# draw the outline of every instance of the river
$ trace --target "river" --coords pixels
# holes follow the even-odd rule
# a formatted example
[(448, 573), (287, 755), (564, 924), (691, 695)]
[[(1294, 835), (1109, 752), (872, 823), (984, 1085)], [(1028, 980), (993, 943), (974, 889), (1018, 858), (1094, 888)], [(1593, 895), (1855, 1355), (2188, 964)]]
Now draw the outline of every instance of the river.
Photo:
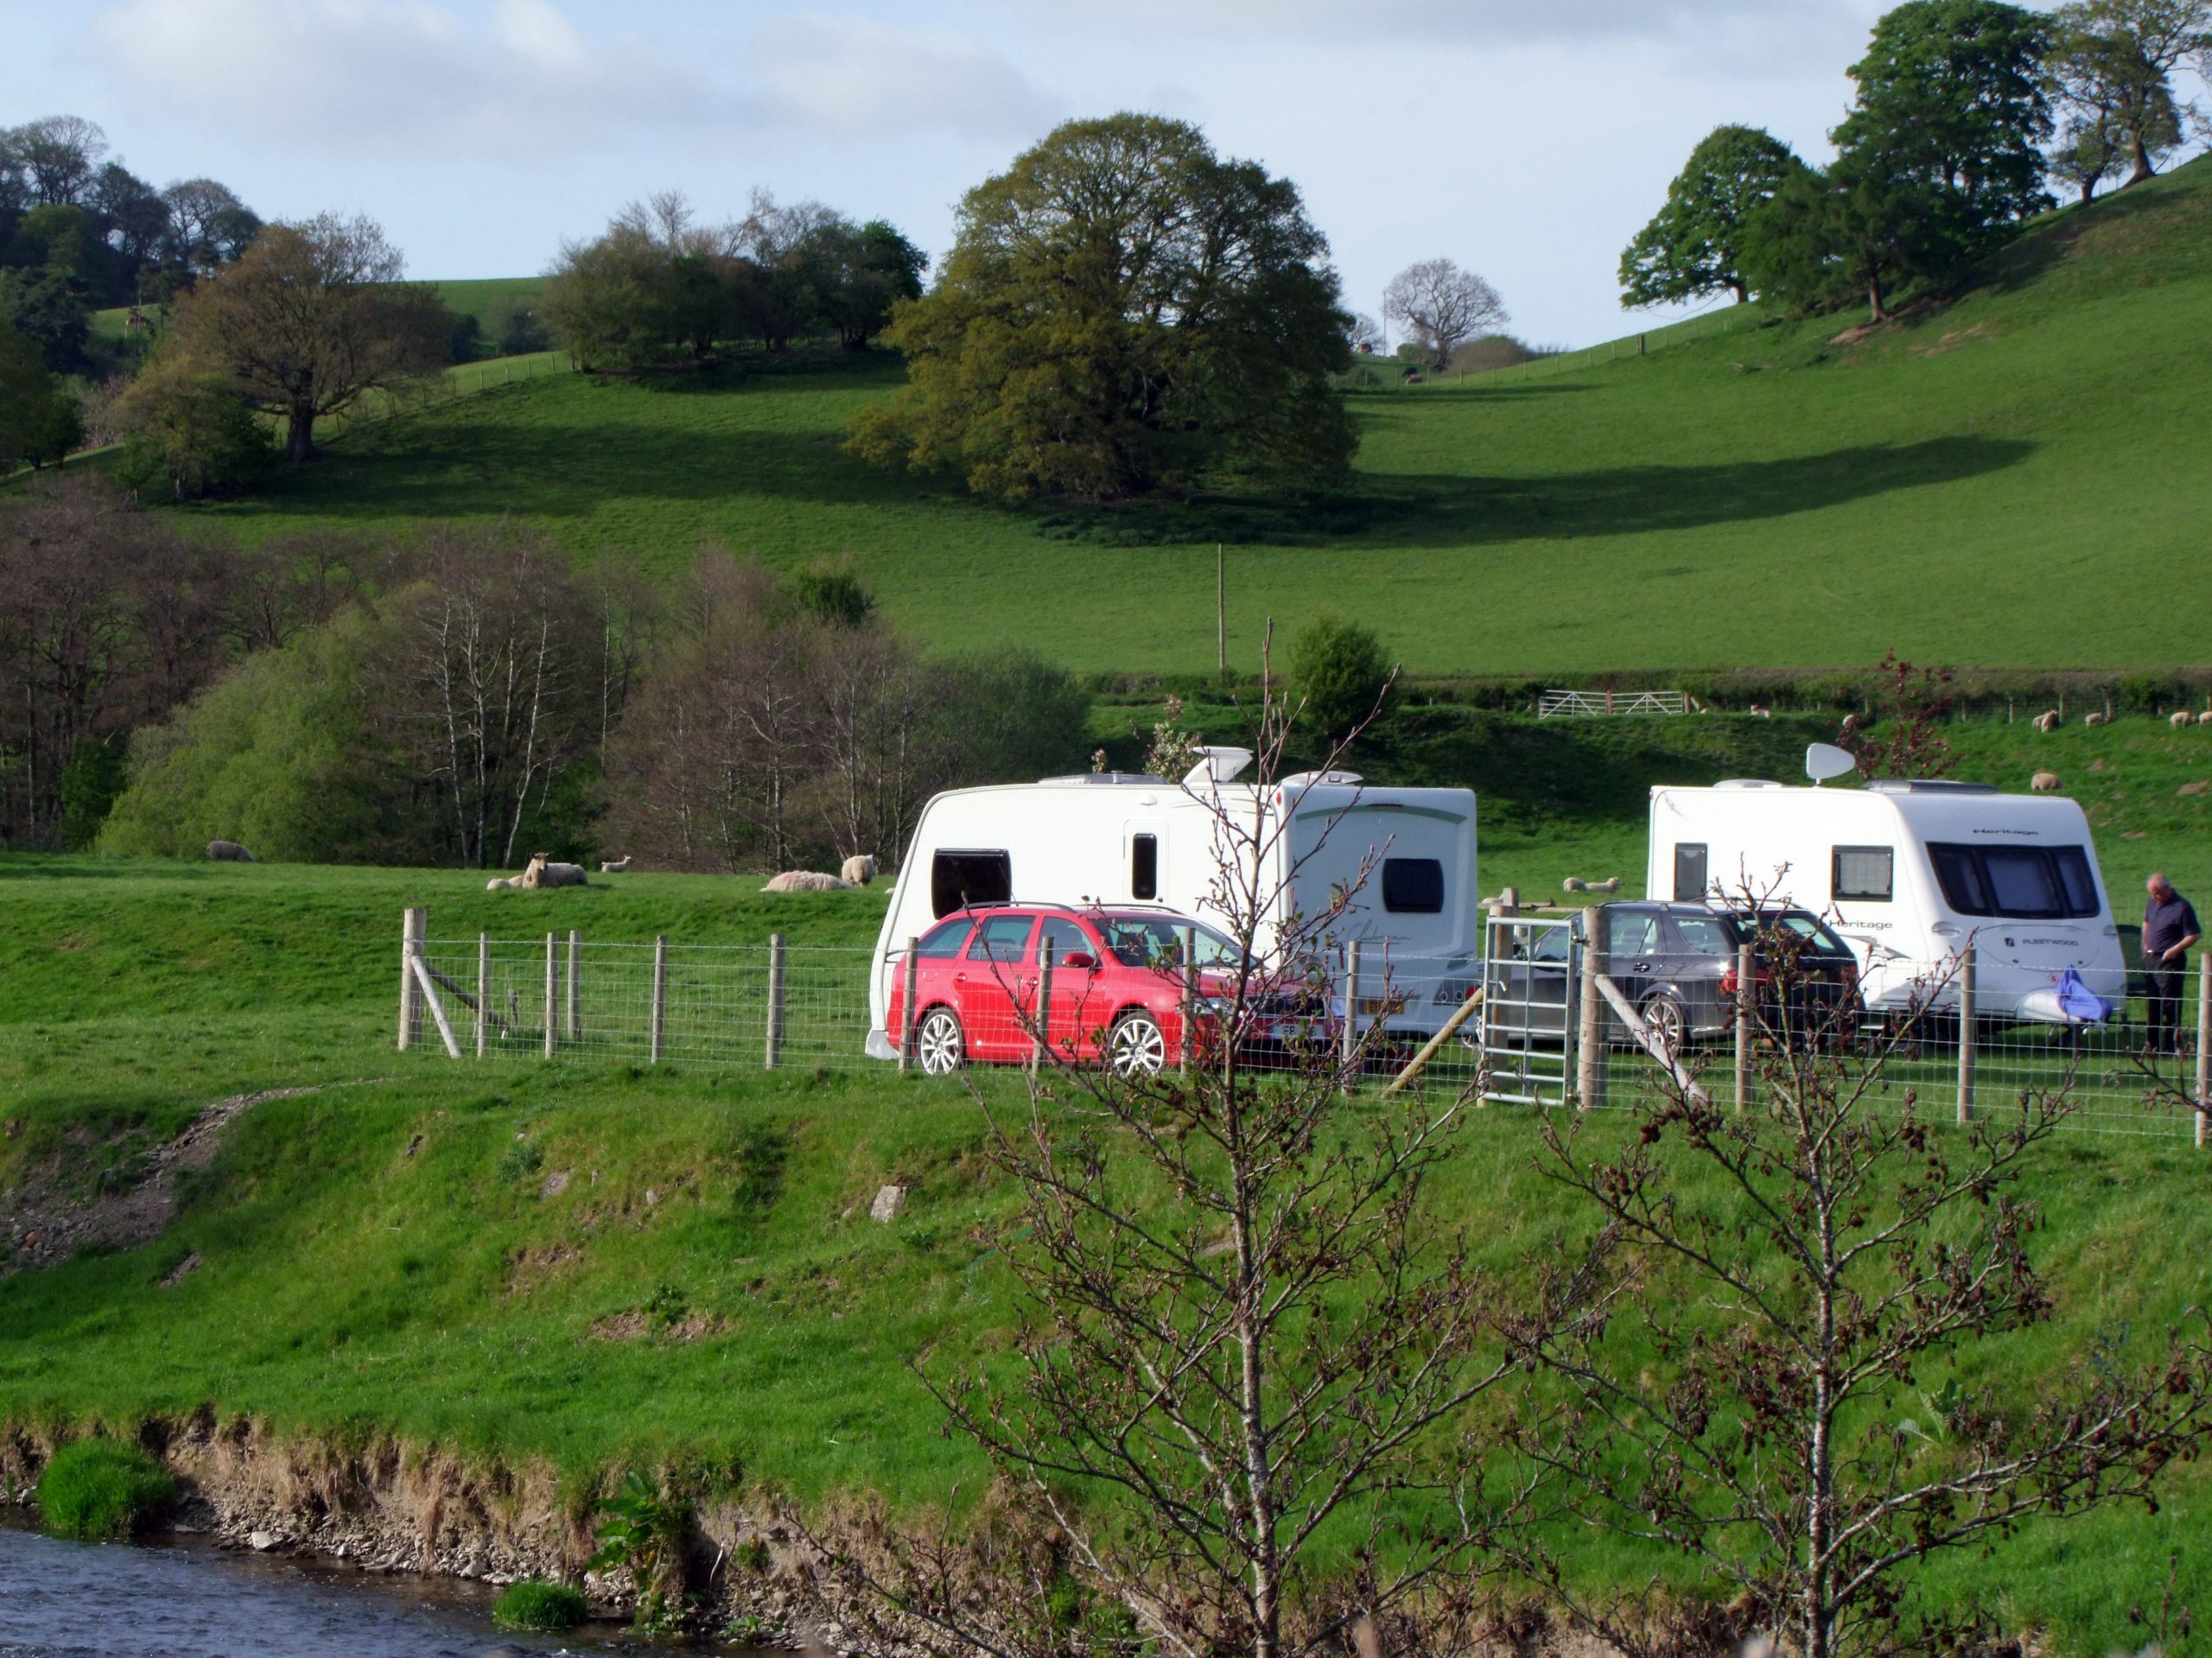
[(230, 1551), (190, 1538), (143, 1544), (90, 1545), (59, 1540), (0, 1522), (0, 1658), (459, 1658), (631, 1650), (732, 1652), (733, 1648), (663, 1643), (626, 1648), (620, 1625), (596, 1626), (559, 1637), (495, 1631), (489, 1612), (496, 1591), (486, 1585), (443, 1579), (373, 1574), (273, 1556)]

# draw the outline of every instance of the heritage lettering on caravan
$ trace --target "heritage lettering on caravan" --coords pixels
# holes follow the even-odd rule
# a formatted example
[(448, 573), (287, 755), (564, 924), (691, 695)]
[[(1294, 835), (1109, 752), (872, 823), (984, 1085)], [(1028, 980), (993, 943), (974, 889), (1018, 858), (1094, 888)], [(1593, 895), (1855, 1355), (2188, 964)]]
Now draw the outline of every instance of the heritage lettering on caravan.
[[(1646, 890), (1655, 898), (1739, 899), (1745, 893), (1805, 907), (1825, 918), (1860, 957), (1862, 989), (1869, 1010), (1880, 1013), (1955, 1002), (1954, 969), (1969, 942), (1976, 950), (1978, 1012), (1984, 1017), (2061, 1022), (2057, 986), (2069, 967), (2099, 996), (2119, 1001), (2126, 989), (2119, 936), (2085, 815), (2076, 802), (2053, 795), (2005, 795), (1987, 785), (1943, 780), (1881, 780), (1862, 785), (1788, 786), (1764, 779), (1735, 779), (1705, 787), (1652, 788)], [(1840, 777), (1839, 751), (1815, 744), (1807, 767), (1815, 778)]]
[[(1351, 772), (1307, 773), (1282, 778), (1263, 796), (1241, 777), (1253, 759), (1244, 748), (1208, 747), (1180, 782), (1139, 773), (1093, 773), (943, 792), (925, 807), (902, 866), (881, 934), (871, 986), (870, 1054), (895, 1059), (898, 1045), (885, 1026), (906, 941), (929, 933), (940, 918), (962, 906), (995, 904), (1154, 905), (1222, 925), (1212, 896), (1221, 857), (1216, 841), (1222, 813), (1281, 828), (1275, 867), (1260, 873), (1274, 901), (1255, 943), (1264, 953), (1290, 915), (1314, 916), (1328, 908), (1332, 887), (1350, 882), (1371, 855), (1374, 868), (1323, 950), (1329, 958), (1355, 939), (1362, 950), (1362, 1012), (1412, 1036), (1433, 1033), (1457, 1006), (1437, 1001), (1438, 986), (1459, 986), (1478, 973), (1482, 941), (1477, 871), (1476, 797), (1467, 789), (1373, 787)], [(1381, 1001), (1386, 963), (1392, 995)]]

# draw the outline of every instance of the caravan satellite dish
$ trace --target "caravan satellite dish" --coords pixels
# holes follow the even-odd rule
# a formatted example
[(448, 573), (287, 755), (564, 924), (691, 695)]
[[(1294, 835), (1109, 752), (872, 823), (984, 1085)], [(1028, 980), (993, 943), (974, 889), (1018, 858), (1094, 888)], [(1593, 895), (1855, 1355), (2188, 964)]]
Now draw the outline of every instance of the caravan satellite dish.
[(1858, 764), (1856, 757), (1843, 748), (1826, 743), (1813, 743), (1807, 747), (1804, 771), (1816, 786), (1826, 780), (1856, 772)]

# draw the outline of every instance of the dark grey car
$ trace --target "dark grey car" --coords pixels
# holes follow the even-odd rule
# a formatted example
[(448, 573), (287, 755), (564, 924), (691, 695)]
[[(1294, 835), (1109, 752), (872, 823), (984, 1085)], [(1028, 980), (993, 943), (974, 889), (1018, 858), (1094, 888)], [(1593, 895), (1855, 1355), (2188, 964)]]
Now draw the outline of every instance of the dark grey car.
[[(1624, 900), (1599, 906), (1609, 975), (1649, 1025), (1676, 1048), (1728, 1032), (1735, 1017), (1737, 950), (1757, 943), (1763, 931), (1797, 942), (1799, 965), (1791, 975), (1799, 1017), (1791, 1023), (1810, 1029), (1842, 998), (1855, 997), (1856, 967), (1849, 949), (1817, 917), (1801, 910), (1777, 910), (1755, 916), (1699, 904)], [(1566, 1022), (1567, 929), (1553, 926), (1536, 931), (1509, 960), (1491, 964), (1484, 1023), (1487, 1039), (1512, 1041), (1562, 1036)], [(1607, 1005), (1607, 1040), (1626, 1042), (1627, 1029)], [(1762, 987), (1771, 981), (1764, 967), (1756, 973)]]

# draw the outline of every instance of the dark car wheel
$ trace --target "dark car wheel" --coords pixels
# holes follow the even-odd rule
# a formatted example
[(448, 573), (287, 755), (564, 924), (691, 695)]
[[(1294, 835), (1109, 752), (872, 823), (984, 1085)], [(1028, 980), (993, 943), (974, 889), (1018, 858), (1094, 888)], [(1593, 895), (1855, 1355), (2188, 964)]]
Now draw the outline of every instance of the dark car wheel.
[(916, 1051), (921, 1070), (929, 1076), (946, 1076), (958, 1070), (965, 1064), (964, 1037), (958, 1018), (950, 1009), (941, 1006), (930, 1009), (924, 1016), (916, 1035)]
[(1643, 1005), (1641, 1011), (1646, 1023), (1670, 1056), (1682, 1052), (1688, 1039), (1688, 1023), (1683, 1003), (1672, 992), (1659, 992), (1648, 998)]
[(1143, 1077), (1157, 1074), (1166, 1064), (1166, 1051), (1164, 1032), (1155, 1019), (1147, 1012), (1134, 1010), (1123, 1014), (1114, 1025), (1108, 1038), (1108, 1060), (1116, 1074), (1125, 1077)]

